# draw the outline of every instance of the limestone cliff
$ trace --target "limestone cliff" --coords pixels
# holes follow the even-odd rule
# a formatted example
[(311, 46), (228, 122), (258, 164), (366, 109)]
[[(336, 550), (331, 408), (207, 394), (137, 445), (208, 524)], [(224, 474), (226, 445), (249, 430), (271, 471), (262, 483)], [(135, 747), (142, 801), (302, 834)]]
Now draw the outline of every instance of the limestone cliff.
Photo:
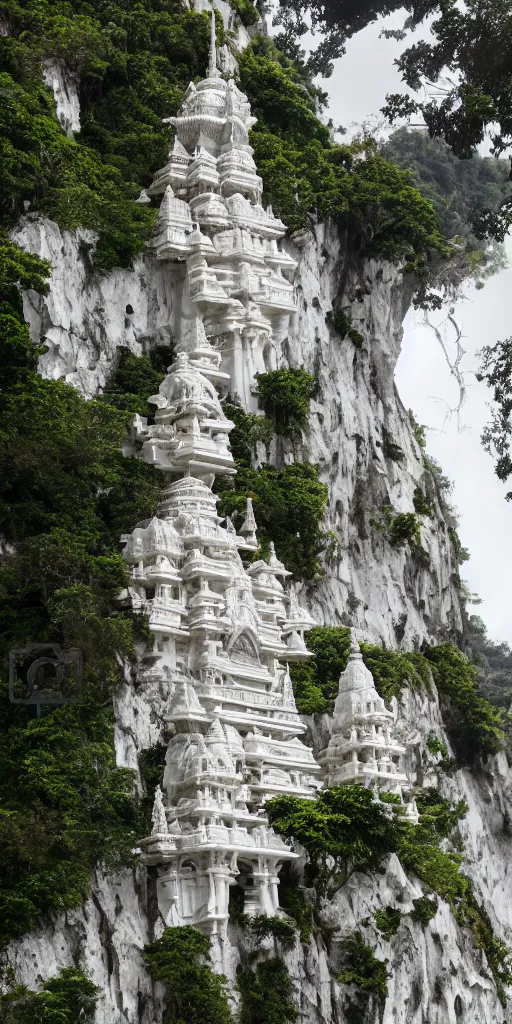
[[(345, 236), (329, 223), (291, 239), (288, 250), (298, 262), (293, 283), (299, 312), (287, 337), (278, 338), (277, 366), (305, 367), (320, 380), (303, 446), (329, 486), (328, 527), (334, 535), (326, 560), (324, 578), (303, 595), (313, 616), (327, 624), (352, 623), (370, 640), (406, 649), (459, 632), (462, 624), (451, 544), (439, 504), (435, 516), (422, 524), (422, 543), (430, 558), (419, 565), (407, 546), (395, 547), (371, 524), (384, 504), (400, 512), (412, 512), (414, 491), (424, 472), (421, 451), (393, 383), (403, 319), (410, 297), (409, 285), (392, 266), (373, 262), (362, 265), (348, 253)], [(389, 994), (383, 1011), (370, 1003), (366, 1021), (405, 1024), (498, 1024), (512, 1019), (511, 1010), (502, 1008), (487, 965), (443, 902), (428, 929), (409, 916), (422, 887), (408, 879), (394, 855), (381, 876), (354, 874), (332, 901), (321, 906), (316, 935), (307, 947), (297, 940), (284, 959), (296, 984), (301, 1020), (321, 1024), (346, 1024), (349, 993), (334, 979), (340, 964), (339, 942), (356, 928), (369, 938), (378, 955), (390, 961)], [(44, 376), (66, 380), (90, 397), (103, 388), (122, 345), (139, 354), (172, 341), (180, 314), (181, 270), (170, 278), (150, 255), (138, 260), (132, 270), (116, 270), (102, 277), (94, 275), (88, 255), (95, 238), (89, 231), (63, 232), (51, 222), (27, 216), (13, 234), (23, 247), (52, 260), (53, 270), (49, 296), (24, 295), (25, 313), (33, 338), (48, 346), (39, 366)], [(66, 912), (11, 946), (8, 954), (21, 982), (31, 985), (78, 960), (101, 990), (95, 1024), (161, 1024), (164, 992), (152, 984), (141, 961), (141, 948), (160, 928), (152, 870), (139, 867), (114, 874), (97, 870), (89, 899), (81, 909)], [(500, 938), (512, 941), (508, 824), (512, 777), (503, 753), (477, 775), (461, 769), (440, 784), (447, 795), (466, 798), (471, 811), (461, 825), (466, 868)], [(137, 769), (137, 753), (162, 739), (156, 711), (163, 697), (154, 683), (127, 684), (116, 700), (118, 764)], [(423, 781), (426, 739), (430, 733), (445, 737), (436, 695), (406, 693), (401, 700), (402, 725), (412, 780)], [(233, 983), (241, 947), (249, 941), (231, 924), (227, 941), (215, 947), (215, 961)], [(335, 334), (325, 317), (337, 300), (349, 308), (362, 340), (361, 348)], [(370, 922), (375, 908), (399, 904), (403, 915), (397, 934), (387, 943)], [(309, 724), (315, 751), (326, 746), (331, 724), (326, 716)], [(386, 436), (404, 453), (398, 460), (386, 456)], [(275, 445), (273, 458), (290, 461), (293, 452)], [(60, 94), (73, 95), (60, 81)]]

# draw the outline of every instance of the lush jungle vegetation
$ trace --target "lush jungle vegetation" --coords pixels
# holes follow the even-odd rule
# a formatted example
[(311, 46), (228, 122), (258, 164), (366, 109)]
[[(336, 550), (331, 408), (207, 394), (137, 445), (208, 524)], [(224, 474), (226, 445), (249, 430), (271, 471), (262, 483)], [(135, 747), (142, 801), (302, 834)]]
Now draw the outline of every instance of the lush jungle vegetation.
[(0, 1024), (78, 1024), (92, 1024), (99, 991), (80, 969), (73, 967), (62, 969), (61, 973), (43, 982), (39, 992), (30, 991), (24, 986), (10, 985), (6, 993), (0, 996)]
[[(41, 915), (81, 904), (88, 891), (91, 870), (96, 863), (126, 863), (140, 828), (139, 810), (132, 796), (132, 774), (114, 765), (112, 696), (123, 678), (122, 659), (133, 659), (135, 641), (145, 635), (144, 623), (120, 609), (117, 598), (127, 579), (120, 553), (119, 535), (154, 512), (160, 483), (151, 468), (124, 459), (120, 451), (130, 419), (163, 377), (148, 359), (123, 356), (102, 400), (86, 402), (69, 384), (41, 379), (36, 369), (38, 350), (32, 345), (23, 319), (17, 285), (45, 290), (48, 265), (4, 240), (0, 299), (0, 341), (3, 421), (0, 436), (0, 531), (7, 546), (0, 568), (0, 945), (32, 928)], [(34, 641), (80, 647), (84, 656), (84, 691), (82, 704), (45, 708), (37, 719), (34, 706), (11, 705), (7, 693), (8, 651)]]
[[(312, 801), (289, 796), (277, 797), (267, 805), (272, 827), (286, 838), (300, 843), (307, 850), (306, 883), (314, 886), (319, 895), (331, 898), (355, 872), (369, 873), (379, 871), (386, 856), (393, 852), (397, 854), (406, 873), (420, 881), (434, 897), (439, 896), (447, 902), (458, 923), (470, 930), (476, 947), (484, 951), (501, 999), (505, 1005), (505, 986), (512, 984), (512, 953), (493, 933), (489, 919), (475, 897), (470, 880), (461, 871), (460, 839), (457, 833), (457, 825), (468, 809), (463, 800), (453, 806), (434, 789), (421, 790), (417, 798), (420, 820), (418, 825), (412, 825), (405, 818), (401, 804), (375, 801), (372, 792), (356, 784), (324, 790)], [(376, 964), (371, 950), (360, 948), (363, 939), (356, 935), (349, 947), (345, 970), (338, 980), (371, 988), (385, 998), (386, 973)], [(380, 913), (375, 925), (391, 934), (399, 926), (399, 915), (388, 907), (386, 913)], [(432, 914), (430, 904), (415, 905), (415, 913), (428, 921)]]

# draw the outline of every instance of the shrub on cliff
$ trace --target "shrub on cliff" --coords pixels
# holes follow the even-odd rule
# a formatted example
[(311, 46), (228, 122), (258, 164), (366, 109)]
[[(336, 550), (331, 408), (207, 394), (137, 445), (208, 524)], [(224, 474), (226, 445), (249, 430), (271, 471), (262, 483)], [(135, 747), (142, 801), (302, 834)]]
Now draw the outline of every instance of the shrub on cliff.
[(293, 438), (306, 428), (308, 420), (310, 400), (315, 392), (316, 382), (314, 377), (302, 369), (289, 369), (284, 368), (270, 372), (256, 374), (257, 390), (259, 403), (273, 423), (275, 432), (281, 436)]
[[(419, 824), (415, 826), (406, 819), (400, 803), (384, 805), (374, 800), (371, 792), (356, 784), (324, 790), (312, 801), (290, 796), (278, 797), (268, 802), (267, 807), (270, 823), (275, 830), (289, 840), (299, 842), (308, 853), (307, 876), (319, 895), (333, 896), (354, 872), (374, 872), (379, 870), (388, 854), (396, 853), (405, 871), (447, 902), (457, 921), (471, 931), (475, 945), (485, 953), (501, 1000), (505, 1001), (504, 986), (512, 984), (512, 952), (494, 936), (489, 919), (475, 898), (470, 880), (460, 870), (462, 857), (456, 848), (460, 843), (456, 826), (468, 809), (464, 800), (453, 805), (434, 789), (423, 790), (418, 796)], [(418, 913), (424, 915), (426, 909), (423, 905)]]
[(245, 509), (247, 497), (253, 498), (254, 511), (258, 527), (258, 537), (264, 553), (270, 541), (275, 541), (277, 554), (298, 579), (313, 580), (321, 572), (318, 557), (325, 546), (325, 535), (321, 526), (326, 507), (328, 494), (327, 486), (319, 481), (317, 467), (308, 463), (293, 463), (280, 470), (267, 464), (257, 471), (241, 464), (229, 490), (223, 479), (221, 484), (219, 514), (241, 516)]
[(88, 978), (83, 971), (75, 967), (63, 968), (59, 975), (42, 982), (42, 991), (36, 993), (29, 990), (24, 986), (17, 986), (7, 993), (0, 996), (0, 1021), (4, 1024), (79, 1024), (92, 1024), (99, 990)]
[(295, 1024), (299, 1016), (299, 1012), (293, 1001), (294, 986), (285, 964), (278, 957), (257, 964), (255, 968), (240, 966), (237, 971), (237, 984), (241, 994), (241, 1003), (239, 1024)]
[(209, 938), (190, 926), (165, 928), (163, 936), (144, 947), (143, 960), (152, 979), (163, 983), (167, 989), (167, 1005), (165, 1017), (166, 1024), (231, 1024), (232, 1020), (224, 978), (213, 971), (211, 963)]

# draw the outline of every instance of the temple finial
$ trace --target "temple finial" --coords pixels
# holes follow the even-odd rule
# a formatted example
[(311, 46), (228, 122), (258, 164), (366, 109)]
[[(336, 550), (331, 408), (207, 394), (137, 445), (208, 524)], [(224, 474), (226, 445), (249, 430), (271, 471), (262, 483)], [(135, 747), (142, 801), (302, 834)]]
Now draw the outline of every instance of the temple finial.
[(352, 627), (350, 630), (350, 651), (349, 660), (362, 660), (362, 655), (360, 650), (360, 646), (355, 633), (355, 631)]
[(211, 16), (211, 36), (209, 62), (209, 77), (218, 77), (218, 72), (216, 64), (216, 31), (215, 10), (212, 5)]

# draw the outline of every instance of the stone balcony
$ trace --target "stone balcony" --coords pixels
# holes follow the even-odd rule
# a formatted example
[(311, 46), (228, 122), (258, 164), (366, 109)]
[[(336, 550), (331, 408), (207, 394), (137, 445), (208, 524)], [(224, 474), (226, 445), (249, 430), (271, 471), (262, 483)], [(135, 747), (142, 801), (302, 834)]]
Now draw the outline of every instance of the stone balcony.
[(373, 761), (364, 762), (352, 760), (343, 764), (336, 764), (330, 776), (330, 785), (347, 784), (353, 782), (362, 782), (366, 779), (375, 780), (376, 783), (391, 783), (395, 786), (408, 785), (407, 777), (402, 769), (391, 762)]

